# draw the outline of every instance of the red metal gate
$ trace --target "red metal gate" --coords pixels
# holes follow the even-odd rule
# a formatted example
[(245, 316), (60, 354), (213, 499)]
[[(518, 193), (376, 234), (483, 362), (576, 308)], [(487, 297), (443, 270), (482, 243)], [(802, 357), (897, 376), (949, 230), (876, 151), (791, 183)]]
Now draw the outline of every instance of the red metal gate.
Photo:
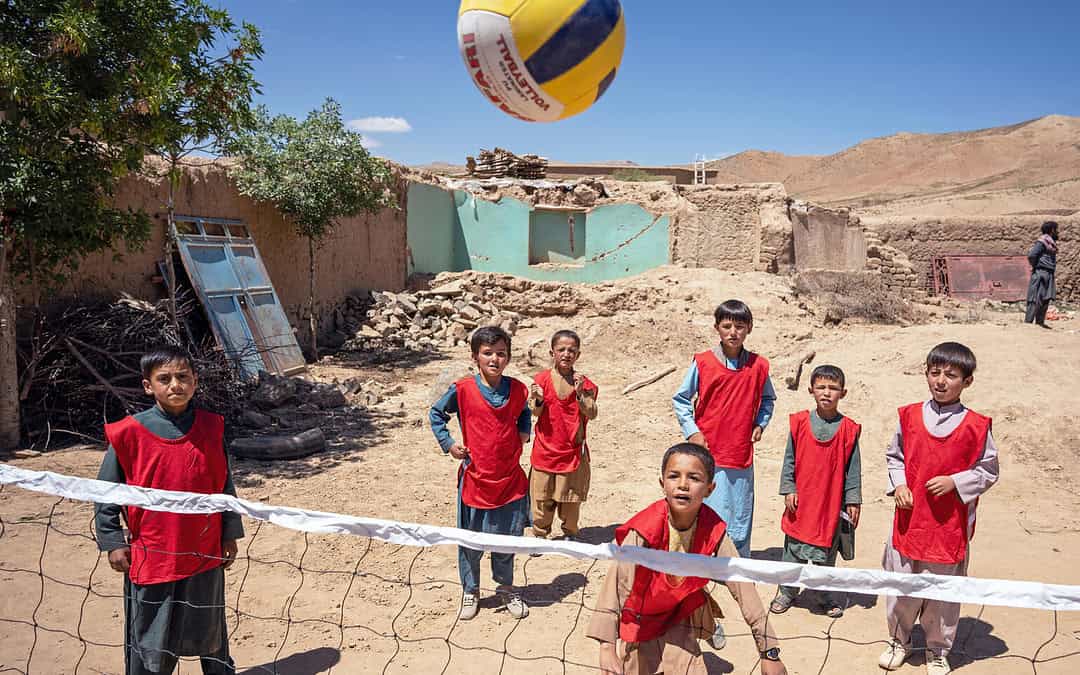
[(932, 273), (935, 293), (961, 299), (981, 299), (988, 298), (1007, 302), (1025, 300), (1030, 270), (1026, 256), (937, 256), (933, 261)]

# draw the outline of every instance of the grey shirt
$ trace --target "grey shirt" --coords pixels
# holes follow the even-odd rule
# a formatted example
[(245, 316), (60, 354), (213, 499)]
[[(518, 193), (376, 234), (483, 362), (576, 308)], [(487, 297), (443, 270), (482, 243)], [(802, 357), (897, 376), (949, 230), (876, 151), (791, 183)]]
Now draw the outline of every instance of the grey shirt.
[[(152, 433), (168, 440), (178, 439), (190, 430), (195, 420), (194, 408), (190, 407), (183, 413), (175, 417), (155, 406), (134, 415), (134, 419)], [(95, 504), (95, 527), (99, 550), (111, 551), (128, 545), (121, 521), (123, 507), (111, 504)], [(111, 445), (107, 449), (97, 479), (117, 483), (126, 483), (127, 481), (114, 449)], [(222, 540), (241, 539), (244, 535), (241, 517), (232, 512), (222, 512)], [(226, 480), (222, 493), (236, 496), (231, 470), (227, 465)]]

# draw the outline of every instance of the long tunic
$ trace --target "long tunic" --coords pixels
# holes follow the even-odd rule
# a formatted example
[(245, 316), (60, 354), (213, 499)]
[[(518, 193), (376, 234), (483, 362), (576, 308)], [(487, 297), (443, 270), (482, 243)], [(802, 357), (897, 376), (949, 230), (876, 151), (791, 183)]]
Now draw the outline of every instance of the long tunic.
[[(613, 563), (609, 569), (596, 601), (596, 605), (586, 636), (603, 643), (618, 643), (620, 656), (626, 654), (626, 675), (654, 675), (658, 673), (696, 675), (704, 675), (707, 671), (698, 640), (707, 638), (712, 634), (716, 619), (721, 617), (719, 608), (712, 599), (685, 621), (671, 628), (662, 637), (635, 645), (628, 650), (625, 643), (618, 642), (620, 612), (630, 594), (633, 584), (636, 566), (629, 563)], [(768, 624), (768, 617), (753, 584), (744, 582), (724, 582), (739, 607), (745, 621), (750, 628), (759, 652), (778, 645), (773, 630)], [(684, 552), (688, 550), (693, 534), (692, 529), (684, 533), (672, 530), (669, 540), (669, 550)], [(714, 554), (721, 557), (738, 557), (738, 552), (729, 538), (725, 536)], [(623, 542), (622, 546), (645, 546), (645, 541), (638, 532), (631, 530)]]
[[(125, 641), (128, 650), (139, 657), (147, 669), (156, 671), (175, 654), (181, 656), (203, 656), (222, 652), (225, 647), (224, 572), (220, 566), (206, 572), (173, 582), (147, 585), (132, 584), (125, 575)], [(195, 420), (194, 408), (190, 408), (179, 416), (172, 416), (156, 406), (133, 416), (136, 420), (154, 434), (168, 440), (178, 439), (190, 430)], [(121, 521), (123, 507), (111, 504), (95, 504), (95, 528), (99, 550), (108, 552), (128, 545)], [(120, 483), (127, 481), (114, 449), (110, 444), (105, 454), (98, 476), (99, 480)], [(237, 513), (222, 512), (222, 541), (237, 539), (245, 536), (241, 518)], [(228, 470), (223, 493), (237, 496), (230, 469)]]
[[(858, 438), (845, 472), (843, 505), (861, 504), (861, 458)], [(785, 546), (795, 558), (821, 564), (826, 562), (831, 552), (835, 552), (836, 541), (832, 548), (815, 546), (786, 535)], [(789, 432), (781, 474), (779, 494), (786, 495), (796, 492), (795, 477), (795, 449), (794, 440)], [(842, 413), (832, 420), (823, 420), (814, 409), (810, 414), (811, 431), (816, 439), (823, 442), (831, 440), (838, 430), (843, 419)]]
[(1027, 302), (1036, 305), (1047, 303), (1055, 299), (1056, 293), (1055, 277), (1057, 252), (1052, 250), (1040, 239), (1034, 243), (1027, 256), (1031, 269), (1027, 298)]

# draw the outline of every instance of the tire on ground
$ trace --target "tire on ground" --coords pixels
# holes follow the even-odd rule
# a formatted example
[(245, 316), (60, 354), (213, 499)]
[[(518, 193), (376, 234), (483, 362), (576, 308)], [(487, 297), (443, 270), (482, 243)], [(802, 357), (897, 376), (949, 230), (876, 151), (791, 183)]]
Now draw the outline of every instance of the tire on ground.
[(230, 444), (230, 454), (240, 458), (269, 461), (300, 458), (323, 451), (326, 446), (325, 436), (320, 428), (314, 428), (295, 434), (253, 437), (236, 439)]

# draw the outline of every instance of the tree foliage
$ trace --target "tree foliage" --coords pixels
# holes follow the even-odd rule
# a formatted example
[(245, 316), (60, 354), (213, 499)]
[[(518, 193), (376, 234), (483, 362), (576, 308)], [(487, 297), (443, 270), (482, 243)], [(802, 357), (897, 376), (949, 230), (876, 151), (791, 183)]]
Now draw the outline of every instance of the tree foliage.
[[(60, 280), (84, 256), (124, 241), (130, 246), (142, 245), (150, 230), (146, 214), (114, 208), (112, 200), (119, 178), (140, 168), (147, 149), (160, 149), (177, 138), (207, 138), (220, 134), (220, 119), (199, 110), (235, 106), (236, 100), (251, 102), (250, 60), (262, 53), (256, 30), (246, 25), (238, 29), (225, 12), (212, 9), (200, 0), (2, 0), (0, 8), (0, 310), (13, 306), (11, 278), (29, 275), (43, 285)], [(13, 382), (4, 359), (15, 352), (10, 322), (0, 324), (0, 448), (11, 443), (9, 399)], [(222, 53), (213, 46), (230, 41)]]
[(320, 241), (329, 233), (338, 218), (374, 211), (395, 204), (390, 189), (391, 175), (386, 163), (370, 155), (360, 134), (347, 128), (343, 121), (340, 104), (328, 98), (320, 108), (312, 111), (303, 122), (286, 115), (270, 117), (265, 108), (260, 108), (254, 132), (242, 136), (231, 148), (239, 161), (233, 172), (240, 191), (258, 201), (271, 203), (293, 223), (299, 234)]
[(286, 115), (271, 117), (265, 108), (259, 108), (255, 131), (241, 136), (230, 148), (239, 161), (232, 173), (241, 192), (258, 201), (271, 203), (291, 221), (300, 235), (309, 238), (309, 346), (312, 358), (318, 358), (317, 338), (318, 320), (315, 299), (315, 251), (340, 218), (378, 210), (395, 204), (391, 187), (391, 173), (386, 163), (370, 155), (360, 134), (347, 128), (342, 118), (340, 105), (329, 97), (319, 109), (313, 110), (303, 122)]

